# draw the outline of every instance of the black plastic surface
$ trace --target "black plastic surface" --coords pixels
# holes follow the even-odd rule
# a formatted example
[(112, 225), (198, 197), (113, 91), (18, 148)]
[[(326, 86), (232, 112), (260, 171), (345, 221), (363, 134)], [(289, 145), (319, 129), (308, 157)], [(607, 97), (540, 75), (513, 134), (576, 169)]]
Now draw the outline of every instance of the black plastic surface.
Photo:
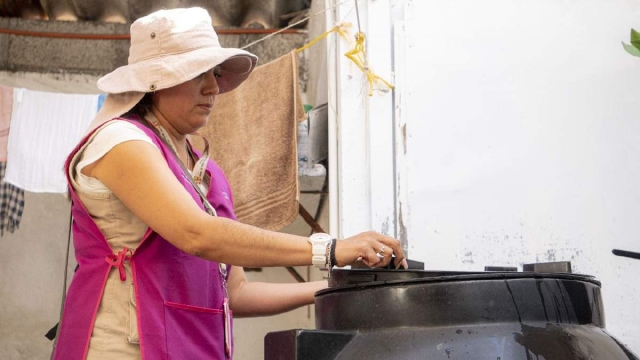
[(394, 270), (334, 270), (330, 279), (331, 287), (316, 293), (316, 330), (294, 330), (287, 332), (269, 334), (265, 339), (265, 360), (365, 359), (404, 360), (420, 359), (475, 360), (527, 360), (534, 359), (557, 360), (639, 360), (635, 355), (605, 331), (605, 322), (599, 282), (591, 276), (565, 273), (469, 272)]

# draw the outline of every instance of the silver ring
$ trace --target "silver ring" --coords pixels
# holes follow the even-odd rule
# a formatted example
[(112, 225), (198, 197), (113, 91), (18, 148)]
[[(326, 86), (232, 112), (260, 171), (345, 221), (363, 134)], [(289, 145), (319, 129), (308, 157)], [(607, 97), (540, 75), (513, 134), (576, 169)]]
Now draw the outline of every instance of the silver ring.
[(386, 245), (383, 244), (379, 251), (379, 253), (384, 254), (385, 248), (386, 250)]

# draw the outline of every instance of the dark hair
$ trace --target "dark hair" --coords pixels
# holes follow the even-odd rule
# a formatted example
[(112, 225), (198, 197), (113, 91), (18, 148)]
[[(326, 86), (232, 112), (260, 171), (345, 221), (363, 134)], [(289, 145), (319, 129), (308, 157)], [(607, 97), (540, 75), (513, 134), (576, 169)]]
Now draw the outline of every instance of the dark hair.
[(132, 115), (137, 115), (143, 120), (147, 114), (151, 111), (152, 101), (152, 93), (145, 93), (142, 99), (129, 111), (122, 115), (122, 117), (128, 117)]

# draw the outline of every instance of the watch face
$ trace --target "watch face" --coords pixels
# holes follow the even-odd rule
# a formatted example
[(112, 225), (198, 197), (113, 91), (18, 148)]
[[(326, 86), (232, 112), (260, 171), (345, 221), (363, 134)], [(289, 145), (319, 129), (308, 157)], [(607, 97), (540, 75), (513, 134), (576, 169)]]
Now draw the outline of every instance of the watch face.
[(331, 240), (331, 236), (329, 234), (323, 233), (315, 233), (310, 236), (310, 239), (315, 242), (327, 242)]

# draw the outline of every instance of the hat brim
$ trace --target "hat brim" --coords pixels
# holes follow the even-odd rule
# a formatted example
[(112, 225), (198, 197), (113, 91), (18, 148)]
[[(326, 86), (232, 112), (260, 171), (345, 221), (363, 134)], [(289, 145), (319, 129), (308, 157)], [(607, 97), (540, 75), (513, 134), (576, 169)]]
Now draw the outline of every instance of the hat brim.
[(169, 88), (188, 81), (205, 72), (221, 64), (221, 76), (217, 78), (220, 94), (233, 90), (246, 80), (257, 64), (257, 56), (240, 49), (212, 46), (201, 48), (181, 54), (173, 54), (158, 58), (140, 61), (136, 63), (120, 67), (98, 80), (97, 85), (99, 89), (107, 93), (114, 94), (129, 92), (149, 92)]
[(108, 94), (104, 102), (95, 117), (89, 125), (87, 132), (90, 132), (104, 123), (110, 120), (118, 117), (126, 113), (135, 107), (146, 94), (143, 92), (126, 92), (124, 93), (116, 93)]

